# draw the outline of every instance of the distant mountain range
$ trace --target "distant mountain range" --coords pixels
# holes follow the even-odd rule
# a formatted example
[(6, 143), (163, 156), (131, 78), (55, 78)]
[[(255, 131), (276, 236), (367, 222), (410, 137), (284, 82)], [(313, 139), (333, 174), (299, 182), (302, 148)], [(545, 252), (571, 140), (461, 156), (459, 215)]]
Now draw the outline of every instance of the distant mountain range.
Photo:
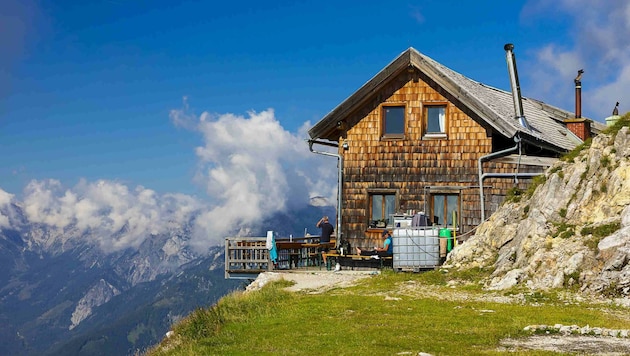
[[(99, 239), (71, 226), (61, 230), (50, 226), (29, 223), (17, 205), (12, 208), (12, 218), (20, 221), (17, 228), (0, 228), (0, 341), (0, 355), (117, 355), (132, 354), (160, 341), (172, 323), (184, 317), (196, 308), (209, 306), (231, 291), (244, 288), (245, 281), (224, 280), (224, 246), (214, 246), (202, 255), (188, 248), (186, 242), (190, 238), (192, 223), (172, 227), (168, 232), (149, 236), (138, 248), (106, 253), (93, 243)], [(293, 212), (276, 214), (256, 228), (251, 228), (251, 236), (265, 236), (265, 230), (276, 230), (280, 236), (301, 236), (307, 228), (309, 233), (316, 233), (315, 224), (323, 214), (334, 216), (334, 208), (322, 204), (317, 198), (315, 204)]]

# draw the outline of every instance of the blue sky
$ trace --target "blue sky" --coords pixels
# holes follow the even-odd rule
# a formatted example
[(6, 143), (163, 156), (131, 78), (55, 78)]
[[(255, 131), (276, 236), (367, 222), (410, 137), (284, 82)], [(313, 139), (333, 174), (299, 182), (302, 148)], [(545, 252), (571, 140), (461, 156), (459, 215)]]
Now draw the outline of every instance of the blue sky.
[[(96, 1), (4, 0), (0, 5), (0, 54), (0, 189), (13, 200), (35, 201), (34, 192), (48, 192), (50, 200), (58, 200), (69, 193), (86, 196), (85, 187), (113, 186), (121, 188), (136, 199), (147, 189), (159, 198), (169, 194), (183, 194), (224, 213), (230, 202), (257, 202), (250, 215), (255, 216), (260, 209), (286, 209), (297, 195), (302, 203), (310, 195), (334, 196), (336, 162), (307, 153), (306, 130), (410, 46), (474, 80), (509, 91), (503, 44), (514, 43), (523, 94), (569, 110), (574, 110), (573, 77), (583, 67), (583, 115), (603, 122), (618, 100), (623, 113), (630, 76), (630, 66), (624, 62), (630, 51), (630, 7), (626, 1), (608, 1), (605, 7), (586, 0), (547, 0), (484, 2), (451, 1), (251, 1), (229, 2), (192, 1)], [(271, 193), (278, 198), (266, 201)]]

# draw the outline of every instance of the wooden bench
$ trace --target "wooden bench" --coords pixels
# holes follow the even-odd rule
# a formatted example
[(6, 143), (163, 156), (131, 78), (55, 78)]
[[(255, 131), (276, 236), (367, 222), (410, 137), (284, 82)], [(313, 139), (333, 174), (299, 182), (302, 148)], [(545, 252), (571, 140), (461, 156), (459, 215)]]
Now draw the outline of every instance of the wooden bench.
[(374, 258), (373, 255), (341, 255), (336, 252), (332, 253), (325, 253), (321, 256), (326, 256), (327, 264), (327, 269), (330, 270), (332, 266), (332, 259), (336, 260), (340, 265), (345, 266), (350, 266), (354, 271), (354, 267), (357, 267), (357, 262), (369, 262), (367, 267), (377, 268), (381, 269), (386, 266), (392, 266), (393, 260), (393, 256), (388, 256), (384, 257)]
[[(333, 238), (330, 242), (322, 244), (316, 243), (309, 243), (303, 244), (303, 247), (307, 249), (308, 253), (308, 260), (311, 261), (311, 265), (319, 265), (321, 270), (323, 263), (323, 256), (333, 253), (336, 253), (335, 246), (336, 246), (336, 242)], [(327, 253), (321, 252), (318, 249), (321, 247), (327, 247), (330, 249)]]

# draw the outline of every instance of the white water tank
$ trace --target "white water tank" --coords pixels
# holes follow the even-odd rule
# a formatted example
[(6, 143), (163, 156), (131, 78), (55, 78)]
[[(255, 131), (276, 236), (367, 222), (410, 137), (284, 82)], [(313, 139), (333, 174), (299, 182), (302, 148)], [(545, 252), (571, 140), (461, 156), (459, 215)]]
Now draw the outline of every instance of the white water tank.
[(436, 268), (439, 264), (439, 228), (427, 227), (416, 227), (414, 228), (402, 228), (394, 229), (392, 238), (393, 246), (393, 268), (400, 270), (409, 270), (416, 271), (420, 269)]

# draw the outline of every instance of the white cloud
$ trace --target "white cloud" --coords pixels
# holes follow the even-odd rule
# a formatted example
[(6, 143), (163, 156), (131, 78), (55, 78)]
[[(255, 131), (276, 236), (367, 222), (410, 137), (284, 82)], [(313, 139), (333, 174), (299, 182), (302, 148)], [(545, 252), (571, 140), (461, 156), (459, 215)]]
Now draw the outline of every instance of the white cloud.
[(426, 20), (424, 15), (420, 8), (416, 6), (409, 6), (411, 18), (419, 24), (423, 24)]
[(173, 124), (184, 127), (192, 127), (191, 123), (196, 119), (195, 130), (202, 134), (204, 143), (195, 150), (200, 162), (197, 180), (204, 186), (214, 206), (197, 219), (197, 231), (195, 243), (202, 246), (206, 244), (210, 232), (224, 236), (246, 227), (254, 227), (272, 214), (305, 205), (312, 196), (324, 196), (335, 201), (336, 187), (336, 163), (333, 159), (313, 154), (308, 150), (306, 129), (311, 123), (305, 123), (295, 135), (287, 131), (280, 125), (271, 109), (260, 112), (250, 112), (245, 116), (230, 114), (215, 115), (205, 112), (198, 116), (188, 113), (186, 102), (183, 110), (170, 111)]
[[(10, 227), (9, 215), (7, 215), (10, 209), (10, 205), (13, 199), (14, 195), (8, 193), (1, 189), (0, 190), (0, 228), (6, 228)], [(8, 212), (3, 214), (3, 210)]]
[(183, 109), (172, 109), (169, 114), (170, 119), (174, 126), (194, 130), (197, 124), (197, 119), (195, 115), (191, 114), (188, 102), (188, 96), (183, 96), (182, 101)]
[(10, 204), (14, 196), (14, 195), (7, 192), (1, 189), (0, 190), (0, 207), (2, 207), (6, 206)]
[(59, 181), (53, 180), (31, 181), (24, 190), (24, 211), (28, 220), (33, 223), (40, 223), (62, 229), (73, 225), (81, 231), (91, 231), (96, 243), (106, 252), (119, 250), (131, 247), (137, 247), (152, 234), (164, 233), (172, 223), (179, 224), (187, 223), (192, 216), (205, 207), (194, 198), (177, 194), (158, 195), (152, 190), (139, 186), (132, 190), (123, 184), (102, 180), (95, 182), (82, 181), (71, 189), (64, 189)]
[(526, 96), (531, 96), (568, 109), (574, 107), (574, 87), (572, 83), (579, 69), (586, 70), (582, 79), (582, 99), (583, 115), (601, 121), (610, 115), (616, 101), (621, 102), (620, 108), (623, 113), (630, 109), (630, 98), (624, 97), (630, 84), (630, 79), (627, 74), (630, 70), (630, 64), (626, 59), (630, 54), (630, 4), (626, 1), (610, 1), (605, 4), (584, 0), (563, 0), (559, 1), (535, 0), (525, 4), (523, 13), (529, 17), (538, 17), (538, 21), (561, 21), (568, 20), (567, 38), (548, 43), (544, 43), (539, 46), (534, 61), (525, 65), (531, 77), (526, 92)]
[[(153, 234), (163, 233), (172, 227), (193, 222), (193, 234), (190, 245), (202, 252), (212, 245), (222, 244), (224, 237), (233, 234), (247, 234), (272, 214), (306, 206), (312, 196), (323, 196), (335, 202), (336, 190), (336, 160), (311, 153), (305, 140), (309, 122), (304, 123), (295, 135), (286, 131), (276, 119), (272, 109), (258, 113), (250, 111), (245, 117), (231, 114), (213, 115), (205, 112), (198, 116), (190, 113), (185, 99), (183, 110), (171, 110), (170, 117), (175, 126), (196, 130), (202, 135), (203, 141), (196, 151), (199, 161), (197, 179), (208, 193), (208, 202), (202, 202), (196, 198), (180, 194), (158, 194), (154, 191), (140, 186), (132, 188), (118, 182), (103, 180), (92, 182), (81, 180), (75, 187), (67, 188), (58, 180), (33, 180), (24, 189), (22, 208), (28, 222), (47, 225), (62, 230), (68, 228), (91, 233), (82, 235), (95, 238), (93, 242), (107, 252), (137, 247)], [(0, 206), (5, 211), (14, 197), (0, 189)], [(0, 227), (12, 224), (11, 217), (0, 213)]]

